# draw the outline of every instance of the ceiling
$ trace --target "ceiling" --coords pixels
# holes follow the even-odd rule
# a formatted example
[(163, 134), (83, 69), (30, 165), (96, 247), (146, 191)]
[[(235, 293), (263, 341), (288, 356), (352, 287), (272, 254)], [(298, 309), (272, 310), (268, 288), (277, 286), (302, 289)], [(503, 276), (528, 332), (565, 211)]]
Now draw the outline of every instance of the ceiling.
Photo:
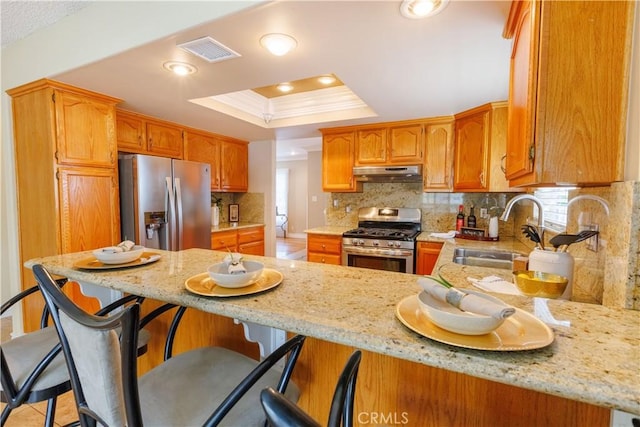
[[(445, 10), (433, 17), (419, 20), (403, 18), (400, 12), (400, 1), (298, 1), (268, 2), (129, 50), (94, 63), (57, 75), (47, 77), (123, 99), (121, 107), (190, 126), (251, 141), (277, 140), (278, 159), (287, 159), (293, 149), (303, 153), (320, 149), (319, 128), (448, 115), (488, 102), (507, 99), (511, 41), (501, 38), (510, 3), (506, 1), (451, 0)], [(345, 120), (338, 114), (328, 122), (267, 129), (191, 103), (189, 99), (225, 94), (330, 73), (335, 74), (376, 113), (374, 118)], [(90, 6), (92, 2), (7, 2), (21, 4), (29, 19), (14, 19), (6, 30), (5, 4), (2, 0), (2, 46), (11, 29), (11, 37), (19, 38), (33, 31), (34, 22), (49, 26), (52, 13), (42, 16), (42, 3), (58, 4), (56, 19)], [(236, 58), (210, 63), (176, 46), (208, 35), (242, 56)], [(283, 32), (297, 38), (297, 49), (285, 56), (277, 57), (270, 54), (259, 45), (260, 36), (272, 32)], [(162, 69), (165, 61), (183, 61), (197, 66), (197, 73), (180, 78)], [(197, 2), (188, 2), (184, 7), (197, 7)], [(149, 2), (151, 17), (155, 2)]]

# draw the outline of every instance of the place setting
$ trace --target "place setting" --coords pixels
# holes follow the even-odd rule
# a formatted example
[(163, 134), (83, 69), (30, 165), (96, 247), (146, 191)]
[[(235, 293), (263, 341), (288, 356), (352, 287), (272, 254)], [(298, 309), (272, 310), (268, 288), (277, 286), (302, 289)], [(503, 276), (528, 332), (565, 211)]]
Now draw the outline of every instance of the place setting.
[(256, 261), (244, 261), (240, 253), (230, 253), (223, 261), (210, 266), (205, 273), (201, 273), (188, 278), (185, 282), (185, 286), (188, 291), (202, 296), (223, 297), (245, 296), (266, 291), (279, 285), (283, 279), (282, 273), (276, 270), (264, 267), (263, 263)]
[(396, 317), (407, 327), (418, 334), (436, 341), (455, 346), (479, 350), (504, 351), (516, 351), (538, 349), (551, 344), (554, 339), (553, 331), (543, 322), (532, 314), (518, 308), (510, 306), (500, 299), (479, 291), (457, 289), (441, 276), (425, 276), (418, 279), (418, 283), (423, 289), (420, 293), (405, 298), (396, 305)]
[(128, 239), (116, 245), (97, 249), (93, 251), (93, 257), (87, 258), (79, 261), (74, 264), (74, 268), (89, 270), (106, 270), (136, 267), (156, 262), (161, 258), (161, 254), (149, 251), (144, 246), (138, 245)]

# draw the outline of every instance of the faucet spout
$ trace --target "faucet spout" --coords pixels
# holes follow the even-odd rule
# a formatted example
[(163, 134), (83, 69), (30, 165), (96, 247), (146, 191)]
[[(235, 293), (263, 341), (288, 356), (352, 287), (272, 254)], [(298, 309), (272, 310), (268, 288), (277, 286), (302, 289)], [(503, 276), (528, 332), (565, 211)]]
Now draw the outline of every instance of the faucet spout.
[(544, 245), (544, 207), (542, 201), (536, 197), (532, 195), (528, 194), (519, 194), (511, 199), (507, 204), (503, 213), (500, 218), (503, 222), (507, 220), (514, 205), (521, 200), (530, 200), (536, 204), (539, 210), (538, 219), (538, 230), (540, 234), (543, 247)]

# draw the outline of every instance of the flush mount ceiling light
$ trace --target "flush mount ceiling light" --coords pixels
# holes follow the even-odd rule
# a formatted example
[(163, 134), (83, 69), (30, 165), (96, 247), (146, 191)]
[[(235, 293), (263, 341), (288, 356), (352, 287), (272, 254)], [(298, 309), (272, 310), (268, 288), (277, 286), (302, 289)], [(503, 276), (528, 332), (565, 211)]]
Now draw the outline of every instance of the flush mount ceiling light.
[(278, 85), (277, 84), (277, 89), (282, 92), (289, 92), (293, 90), (295, 88), (289, 83), (282, 83)]
[(297, 46), (297, 41), (292, 37), (288, 35), (279, 33), (270, 33), (262, 36), (260, 40), (260, 44), (268, 50), (274, 55), (279, 56), (283, 56), (289, 52)]
[(400, 8), (401, 14), (405, 17), (412, 19), (419, 19), (435, 15), (441, 12), (448, 4), (449, 0), (403, 0)]
[(197, 68), (191, 64), (173, 61), (168, 61), (163, 64), (163, 68), (166, 70), (182, 76), (195, 73), (197, 70)]
[(318, 78), (318, 82), (324, 85), (329, 85), (335, 82), (336, 80), (336, 78), (334, 76), (330, 75), (324, 75), (326, 76), (321, 76)]

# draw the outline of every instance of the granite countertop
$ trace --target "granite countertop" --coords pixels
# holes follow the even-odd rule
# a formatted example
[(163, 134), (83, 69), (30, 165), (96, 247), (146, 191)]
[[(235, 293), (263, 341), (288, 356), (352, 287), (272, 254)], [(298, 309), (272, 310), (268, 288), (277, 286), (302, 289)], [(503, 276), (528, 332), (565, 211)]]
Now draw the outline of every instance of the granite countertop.
[(211, 233), (215, 232), (226, 231), (234, 229), (248, 228), (253, 227), (260, 226), (264, 226), (264, 224), (260, 223), (239, 222), (235, 223), (228, 222), (224, 222), (219, 224), (218, 226), (211, 226)]
[[(545, 320), (555, 333), (554, 341), (544, 348), (522, 351), (483, 351), (440, 343), (412, 332), (396, 318), (396, 307), (403, 299), (416, 295), (420, 290), (416, 275), (247, 255), (245, 259), (262, 261), (266, 267), (280, 271), (285, 276), (281, 284), (269, 291), (245, 297), (225, 298), (202, 297), (185, 290), (185, 281), (192, 276), (204, 273), (208, 266), (223, 259), (227, 253), (201, 249), (191, 249), (178, 252), (156, 251), (163, 255), (159, 261), (142, 267), (107, 271), (83, 271), (72, 268), (75, 262), (91, 257), (91, 252), (76, 253), (31, 260), (26, 265), (41, 263), (53, 273), (83, 282), (196, 308), (201, 310), (273, 327), (473, 376), (640, 415), (640, 312), (558, 300), (533, 299), (521, 296), (499, 295), (503, 300), (529, 313), (538, 313), (540, 304), (546, 313)], [(468, 287), (466, 276), (508, 272), (460, 266), (449, 261), (457, 241), (446, 240), (438, 265), (442, 274), (457, 286)]]
[(355, 227), (337, 226), (323, 226), (314, 228), (303, 231), (308, 234), (319, 234), (330, 235), (341, 236), (345, 232), (350, 230)]

